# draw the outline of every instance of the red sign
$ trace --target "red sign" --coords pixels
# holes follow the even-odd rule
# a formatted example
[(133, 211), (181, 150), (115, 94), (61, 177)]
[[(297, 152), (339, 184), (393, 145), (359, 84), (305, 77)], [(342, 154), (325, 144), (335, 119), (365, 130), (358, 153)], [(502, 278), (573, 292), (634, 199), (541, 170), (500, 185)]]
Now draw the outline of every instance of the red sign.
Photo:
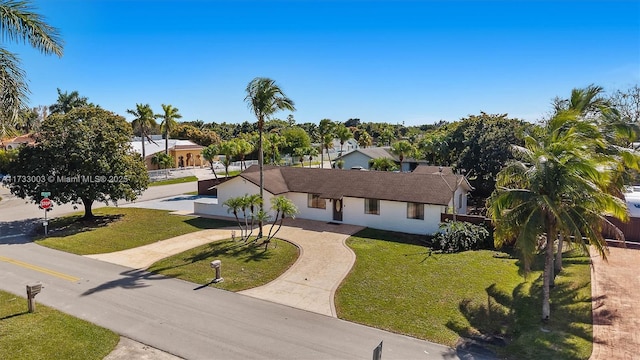
[(52, 205), (52, 203), (50, 199), (48, 198), (43, 198), (40, 202), (40, 207), (44, 209), (47, 209), (51, 207)]

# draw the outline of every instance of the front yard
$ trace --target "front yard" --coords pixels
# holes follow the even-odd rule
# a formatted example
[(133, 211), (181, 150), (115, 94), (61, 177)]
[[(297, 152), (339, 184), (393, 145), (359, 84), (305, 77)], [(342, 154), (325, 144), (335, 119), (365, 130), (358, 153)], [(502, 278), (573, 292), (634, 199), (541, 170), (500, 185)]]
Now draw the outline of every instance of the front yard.
[(556, 280), (556, 286), (552, 291), (552, 319), (548, 325), (541, 324), (541, 262), (536, 263), (526, 279), (521, 276), (519, 260), (503, 252), (483, 250), (451, 254), (432, 254), (418, 242), (420, 237), (367, 229), (350, 238), (346, 243), (356, 252), (356, 264), (336, 293), (336, 308), (340, 318), (448, 345), (454, 347), (460, 337), (492, 335), (497, 342), (505, 342), (505, 346), (488, 346), (499, 355), (509, 359), (588, 359), (591, 353), (592, 331), (589, 258), (571, 254), (565, 261), (565, 270)]

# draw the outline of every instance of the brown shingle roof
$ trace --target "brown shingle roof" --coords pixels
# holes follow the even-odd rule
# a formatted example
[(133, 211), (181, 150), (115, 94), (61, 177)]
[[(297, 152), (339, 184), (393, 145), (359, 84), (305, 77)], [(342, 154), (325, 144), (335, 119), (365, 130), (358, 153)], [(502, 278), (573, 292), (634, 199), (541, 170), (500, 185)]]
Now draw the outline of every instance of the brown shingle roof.
[[(291, 192), (318, 194), (322, 197), (335, 199), (344, 197), (371, 198), (394, 201), (411, 202), (440, 205), (448, 205), (452, 197), (452, 192), (445, 182), (453, 189), (461, 177), (450, 174), (428, 174), (400, 173), (377, 171), (365, 171), (329, 169), (264, 166), (264, 182), (266, 190), (275, 195)], [(253, 165), (239, 175), (257, 185), (259, 184), (259, 166)], [(462, 186), (469, 188), (464, 180)]]

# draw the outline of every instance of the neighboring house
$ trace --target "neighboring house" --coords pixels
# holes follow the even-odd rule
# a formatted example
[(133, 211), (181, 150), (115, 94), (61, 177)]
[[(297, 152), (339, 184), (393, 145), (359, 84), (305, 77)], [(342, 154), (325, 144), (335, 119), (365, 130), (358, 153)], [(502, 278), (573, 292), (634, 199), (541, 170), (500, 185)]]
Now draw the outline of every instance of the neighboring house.
[(26, 134), (22, 135), (12, 138), (4, 139), (0, 141), (0, 147), (9, 150), (13, 150), (17, 149), (21, 146), (32, 145), (36, 142), (33, 134)]
[[(201, 151), (204, 147), (196, 144), (188, 140), (169, 139), (168, 143), (169, 149), (169, 154), (174, 160), (173, 168), (186, 167), (201, 167), (206, 165), (206, 161), (202, 157)], [(145, 138), (145, 163), (148, 170), (158, 169), (158, 166), (154, 165), (151, 160), (154, 154), (165, 151), (165, 141), (161, 135), (151, 135), (151, 141)], [(136, 136), (130, 144), (133, 150), (142, 155), (142, 139)]]
[[(464, 177), (451, 174), (431, 174), (401, 173), (374, 171), (356, 171), (332, 169), (282, 167), (264, 166), (265, 209), (270, 209), (272, 197), (283, 195), (294, 202), (299, 211), (297, 217), (305, 219), (358, 225), (386, 230), (417, 234), (430, 234), (438, 231), (440, 215), (455, 205), (457, 214), (466, 214), (468, 192), (473, 190)], [(218, 199), (216, 204), (195, 201), (194, 206), (194, 213), (206, 215), (231, 216), (227, 207), (221, 205), (230, 198), (259, 193), (259, 168), (254, 165), (236, 177), (216, 186)]]
[[(335, 159), (344, 161), (343, 169), (360, 168), (369, 169), (370, 165), (369, 161), (378, 158), (387, 158), (391, 159), (399, 165), (400, 165), (400, 161), (399, 157), (391, 152), (390, 147), (371, 147), (367, 148), (358, 148)], [(420, 164), (426, 164), (427, 162), (423, 160), (417, 160), (409, 157), (405, 157), (402, 166), (402, 172), (408, 172), (412, 171)]]

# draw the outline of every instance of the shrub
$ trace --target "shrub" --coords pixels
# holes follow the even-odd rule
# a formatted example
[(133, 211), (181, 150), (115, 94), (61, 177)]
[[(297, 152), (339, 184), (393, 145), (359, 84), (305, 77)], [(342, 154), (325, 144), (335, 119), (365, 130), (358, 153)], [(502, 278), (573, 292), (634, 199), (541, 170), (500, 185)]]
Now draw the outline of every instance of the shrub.
[(436, 250), (440, 250), (446, 253), (451, 253), (477, 249), (488, 242), (490, 235), (489, 231), (484, 227), (466, 222), (458, 221), (448, 221), (439, 224), (440, 231), (436, 233), (433, 239), (433, 246)]

